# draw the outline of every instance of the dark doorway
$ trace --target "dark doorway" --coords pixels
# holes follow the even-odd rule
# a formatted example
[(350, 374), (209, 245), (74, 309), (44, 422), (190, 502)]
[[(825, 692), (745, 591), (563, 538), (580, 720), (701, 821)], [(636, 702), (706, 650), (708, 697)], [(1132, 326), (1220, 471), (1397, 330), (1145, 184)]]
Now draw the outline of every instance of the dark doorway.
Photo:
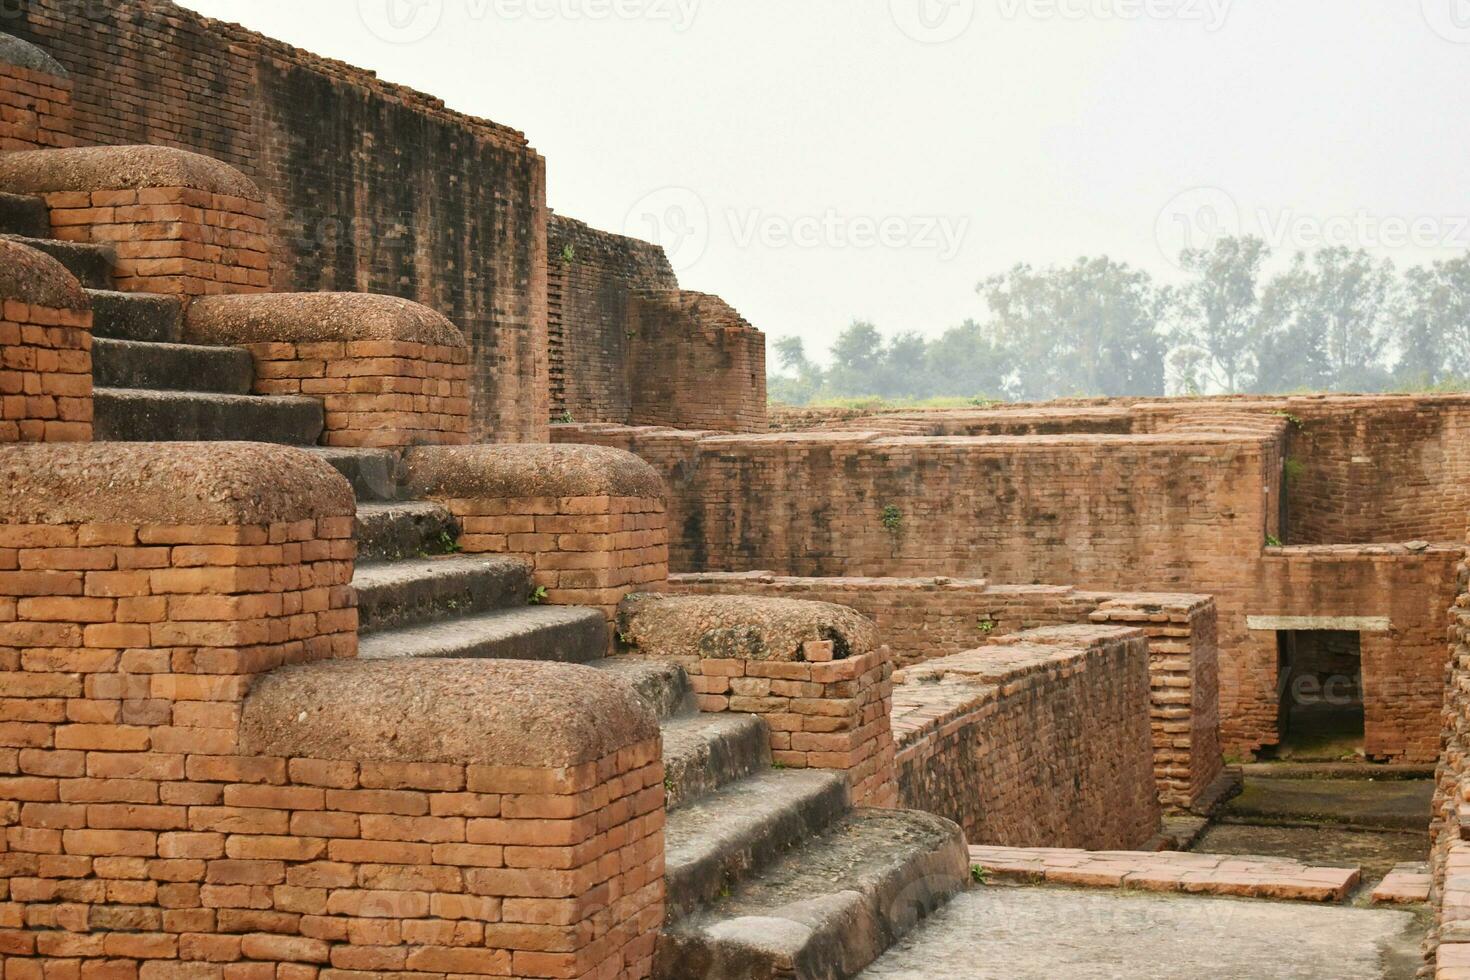
[(1364, 743), (1364, 716), (1362, 678), (1361, 636), (1358, 632), (1332, 631), (1284, 631), (1279, 633), (1281, 698), (1280, 717), (1281, 744), (1276, 757), (1301, 761), (1338, 761), (1362, 758)]

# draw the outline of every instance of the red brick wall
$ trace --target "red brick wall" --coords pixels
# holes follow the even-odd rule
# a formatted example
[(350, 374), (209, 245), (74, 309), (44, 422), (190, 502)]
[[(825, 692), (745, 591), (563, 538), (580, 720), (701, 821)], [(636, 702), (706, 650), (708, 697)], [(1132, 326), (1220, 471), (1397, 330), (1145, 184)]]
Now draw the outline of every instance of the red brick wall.
[(641, 292), (630, 297), (629, 328), (633, 335), (629, 368), (633, 398), (629, 423), (636, 425), (659, 425), (734, 432), (766, 432), (767, 428), (765, 337), (721, 299), (704, 294), (668, 289)]
[(56, 309), (0, 297), (0, 442), (87, 442), (92, 438), (91, 309)]
[(617, 423), (740, 432), (767, 431), (765, 338), (720, 298), (681, 290), (662, 248), (638, 240), (598, 231), (571, 219), (554, 215), (549, 230), (548, 271), (552, 405), (554, 419), (579, 423)]
[(1158, 833), (1160, 817), (1149, 732), (1149, 656), (1146, 638), (1138, 631), (1104, 627), (1083, 627), (1034, 638), (1020, 634), (1015, 645), (938, 659), (909, 672), (907, 682), (894, 688), (894, 729), (898, 744), (899, 785), (903, 806), (939, 814), (960, 823), (970, 843), (1028, 847), (1070, 847), (1097, 850), (1132, 849), (1148, 846)]
[(109, 246), (115, 251), (114, 288), (124, 291), (157, 293), (190, 297), (234, 293), (261, 292), (269, 288), (270, 256), (264, 205), (259, 201), (182, 187), (151, 187), (135, 190), (96, 189), (90, 192), (57, 192), (42, 195), (50, 208), (53, 237), (68, 241)]
[(547, 428), (545, 163), (516, 131), (450, 111), (433, 98), (377, 80), (370, 73), (311, 55), (232, 25), (211, 21), (162, 0), (78, 4), (65, 0), (26, 0), (4, 28), (46, 50), (70, 71), (74, 85), (74, 132), (82, 143), (153, 143), (187, 148), (228, 162), (252, 177), (266, 194), (275, 263), (271, 285), (275, 290), (377, 292), (403, 296), (444, 312), (463, 330), (470, 347), (474, 437), (514, 441), (545, 439)]
[(548, 295), (550, 407), (553, 419), (568, 417), (578, 422), (629, 422), (632, 416), (633, 393), (629, 367), (630, 350), (635, 340), (629, 320), (629, 296), (634, 291), (653, 287), (677, 289), (678, 281), (663, 250), (649, 243), (593, 229), (581, 222), (553, 213), (548, 226)]
[(71, 81), (50, 74), (0, 62), (0, 151), (62, 147), (71, 145)]
[[(670, 489), (671, 568), (677, 572), (770, 569), (783, 574), (822, 576), (946, 576), (984, 578), (1002, 584), (1065, 583), (1092, 590), (1172, 591), (1213, 595), (1218, 603), (1221, 725), (1226, 751), (1242, 756), (1277, 742), (1279, 702), (1275, 634), (1249, 630), (1248, 616), (1388, 616), (1394, 620), (1393, 647), (1412, 652), (1395, 667), (1388, 652), (1365, 645), (1365, 663), (1378, 663), (1381, 696), (1369, 713), (1369, 749), (1376, 757), (1417, 762), (1433, 756), (1434, 727), (1421, 679), (1437, 672), (1427, 638), (1440, 634), (1447, 600), (1437, 570), (1461, 549), (1348, 548), (1324, 560), (1292, 559), (1265, 547), (1269, 535), (1279, 535), (1284, 418), (1268, 415), (1265, 433), (1253, 422), (1231, 431), (1177, 431), (1147, 436), (1088, 436), (887, 438), (840, 432), (751, 438), (605, 426), (571, 426), (557, 437), (631, 448), (662, 472)], [(1291, 562), (1293, 573), (1285, 577), (1271, 562)]]
[(771, 596), (833, 603), (853, 608), (874, 622), (903, 671), (934, 660), (1036, 633), (1037, 628), (1093, 623), (1141, 629), (1149, 639), (1151, 707), (1155, 773), (1161, 803), (1173, 809), (1198, 809), (1211, 802), (1224, 766), (1220, 738), (1218, 658), (1215, 604), (1206, 596), (1132, 595), (1081, 592), (1072, 588), (1045, 586), (991, 586), (983, 581), (864, 578), (790, 578), (758, 574), (714, 574), (672, 576), (669, 590), (685, 594)]
[(1470, 781), (1470, 562), (1461, 562), (1446, 584), (1456, 594), (1449, 615), (1448, 643), (1444, 651), (1448, 664), (1444, 677), (1439, 756), (1430, 830), (1432, 882), (1431, 903), (1435, 918), (1425, 945), (1432, 961), (1438, 952), (1441, 966), (1458, 965), (1470, 958), (1470, 876)]

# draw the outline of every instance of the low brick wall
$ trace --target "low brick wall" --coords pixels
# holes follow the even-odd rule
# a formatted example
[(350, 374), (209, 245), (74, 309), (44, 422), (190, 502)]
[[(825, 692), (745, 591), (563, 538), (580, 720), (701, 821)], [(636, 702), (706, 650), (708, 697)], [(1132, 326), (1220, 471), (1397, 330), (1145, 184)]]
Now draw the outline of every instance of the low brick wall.
[(982, 646), (1006, 642), (1036, 628), (1091, 623), (1125, 625), (1143, 630), (1148, 639), (1155, 772), (1161, 802), (1170, 809), (1207, 809), (1220, 793), (1224, 766), (1219, 729), (1218, 652), (1215, 603), (1207, 596), (1085, 592), (1061, 586), (992, 586), (982, 580), (858, 578), (796, 578), (757, 573), (671, 575), (670, 590), (677, 593), (769, 596), (829, 602), (851, 607), (874, 621), (898, 664), (907, 669)]
[(409, 483), (415, 495), (444, 503), (461, 524), (460, 548), (467, 554), (510, 554), (530, 561), (537, 587), (545, 589), (544, 602), (601, 608), (612, 625), (621, 598), (632, 592), (661, 590), (667, 581), (667, 524), (661, 481), (651, 468), (630, 454), (593, 447), (527, 445), (416, 449), (408, 454)]
[(72, 84), (59, 65), (32, 46), (13, 38), (0, 38), (0, 152), (66, 146), (72, 145)]
[(1149, 689), (1147, 640), (1140, 631), (1100, 626), (1052, 630), (1006, 647), (982, 649), (934, 661), (910, 672), (894, 692), (894, 728), (901, 804), (935, 813), (959, 823), (971, 843), (1019, 847), (1070, 847), (1097, 851), (1145, 847), (1159, 832), (1161, 810), (1154, 782), (1148, 718)]
[(352, 490), (326, 463), (298, 450), (242, 444), (8, 448), (0, 454), (0, 483), (11, 489), (0, 531), (0, 818), (7, 831), (0, 857), (0, 947), (8, 977), (236, 978), (392, 975), (425, 980), (475, 976), (643, 978), (650, 974), (654, 940), (663, 916), (663, 777), (657, 721), (631, 690), (588, 668), (508, 662), (356, 662)]
[(91, 343), (92, 313), (88, 299), (76, 279), (56, 261), (43, 254), (12, 242), (0, 240), (0, 443), (31, 442), (84, 442), (92, 440), (92, 382)]
[(37, 150), (0, 156), (0, 190), (42, 196), (51, 210), (52, 235), (65, 241), (110, 246), (116, 254), (115, 283), (118, 290), (188, 296), (265, 291), (270, 283), (267, 214), (261, 193), (247, 177), (218, 161), (165, 146), (138, 146)]
[(409, 300), (368, 294), (306, 293), (206, 297), (190, 304), (185, 327), (187, 338), (194, 343), (241, 346), (254, 356), (256, 395), (304, 395), (322, 400), (325, 420), (324, 444), (334, 447), (399, 448), (415, 445), (464, 444), (469, 441), (468, 349), (460, 332), (443, 315)]
[(1458, 593), (1449, 614), (1448, 642), (1441, 721), (1441, 750), (1438, 763), (1430, 826), (1432, 883), (1430, 901), (1436, 917), (1426, 943), (1426, 952), (1431, 962), (1437, 958), (1441, 977), (1454, 978), (1461, 974), (1449, 970), (1470, 970), (1470, 561), (1460, 562), (1452, 586)]
[(821, 603), (724, 597), (629, 596), (618, 612), (618, 649), (624, 654), (679, 664), (688, 673), (702, 712), (736, 712), (761, 716), (770, 729), (773, 761), (786, 767), (839, 770), (847, 777), (854, 805), (892, 807), (897, 803), (894, 775), (894, 745), (890, 724), (893, 670), (890, 650), (878, 644), (872, 625), (851, 610)]

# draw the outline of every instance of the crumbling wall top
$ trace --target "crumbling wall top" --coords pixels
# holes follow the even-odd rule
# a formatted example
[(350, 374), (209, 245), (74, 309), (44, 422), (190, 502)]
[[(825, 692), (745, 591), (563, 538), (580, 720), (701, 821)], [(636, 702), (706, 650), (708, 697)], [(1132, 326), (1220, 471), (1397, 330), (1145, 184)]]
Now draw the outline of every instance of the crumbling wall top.
[(66, 69), (45, 51), (36, 45), (9, 34), (0, 33), (0, 64), (15, 66), (23, 69), (64, 79), (68, 77)]
[(241, 731), (242, 751), (260, 756), (370, 762), (442, 763), (524, 768), (568, 768), (598, 761), (626, 747), (658, 737), (658, 719), (628, 686), (593, 668), (573, 665), (504, 661), (406, 660), (397, 662), (341, 661), (276, 671), (258, 680), (244, 706)]
[(132, 190), (158, 187), (185, 188), (258, 202), (263, 196), (253, 181), (226, 163), (197, 153), (165, 146), (144, 145), (140, 146), (103, 146), (20, 151), (0, 155), (0, 189), (13, 193), (87, 192), (101, 190)]
[(626, 597), (620, 607), (618, 621), (620, 640), (643, 656), (654, 657), (791, 662), (806, 661), (805, 644), (831, 642), (833, 658), (838, 660), (863, 656), (879, 648), (881, 642), (875, 625), (853, 609), (831, 603), (746, 596), (640, 594)]
[(663, 480), (649, 463), (626, 451), (595, 446), (567, 445), (514, 444), (416, 448), (407, 456), (409, 485), (419, 495), (443, 499), (481, 499), (597, 497), (602, 496), (661, 500), (664, 495)]
[(238, 345), (261, 343), (306, 343), (348, 341), (404, 342), (447, 347), (465, 347), (464, 336), (445, 316), (427, 306), (397, 297), (369, 293), (296, 293), (223, 295), (198, 298), (190, 304), (185, 331), (190, 341), (203, 344)]
[(11, 300), (52, 309), (85, 310), (89, 308), (89, 301), (81, 284), (61, 263), (46, 254), (0, 236), (0, 301)]
[(300, 449), (249, 443), (113, 443), (8, 446), (0, 457), (0, 524), (106, 524), (148, 526), (259, 526), (355, 514), (355, 503), (350, 484), (323, 460)]

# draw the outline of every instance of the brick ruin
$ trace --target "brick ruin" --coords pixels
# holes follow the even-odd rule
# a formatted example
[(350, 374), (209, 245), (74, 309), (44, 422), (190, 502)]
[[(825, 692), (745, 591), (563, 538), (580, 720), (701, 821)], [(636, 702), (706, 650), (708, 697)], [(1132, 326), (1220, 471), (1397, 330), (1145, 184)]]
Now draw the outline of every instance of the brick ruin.
[(1159, 846), (1164, 815), (1209, 812), (1232, 785), (1225, 758), (1267, 755), (1285, 736), (1287, 686), (1355, 667), (1368, 759), (1441, 765), (1434, 826), (1434, 940), (1443, 974), (1469, 957), (1465, 799), (1470, 395), (1077, 401), (948, 412), (767, 411), (764, 336), (720, 298), (683, 290), (662, 250), (548, 211), (544, 162), (523, 135), (355, 69), (156, 0), (87, 5), (29, 0), (0, 22), (0, 701), (0, 954), (5, 978), (227, 979), (852, 977), (971, 881), (969, 845), (1126, 851)]

